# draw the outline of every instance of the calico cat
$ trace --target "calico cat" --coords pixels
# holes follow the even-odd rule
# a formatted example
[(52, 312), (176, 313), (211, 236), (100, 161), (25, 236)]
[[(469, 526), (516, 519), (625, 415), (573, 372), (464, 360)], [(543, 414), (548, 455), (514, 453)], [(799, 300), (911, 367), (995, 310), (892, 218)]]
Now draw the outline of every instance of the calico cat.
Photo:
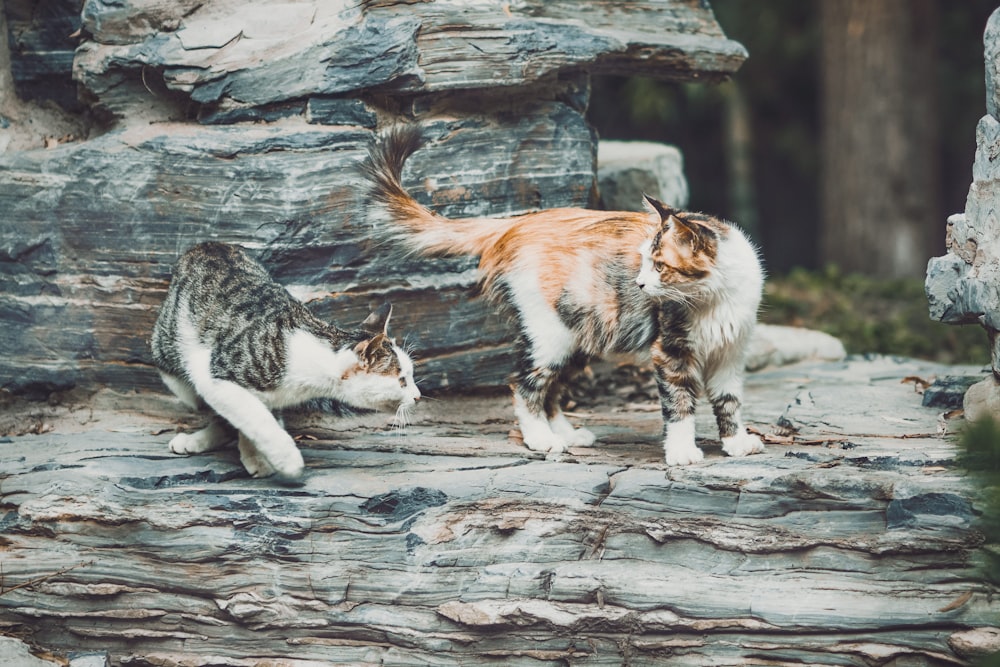
[(608, 212), (567, 208), (538, 211), (508, 218), (444, 219), (415, 200), (400, 184), (404, 161), (423, 144), (420, 129), (413, 126), (396, 126), (374, 143), (360, 169), (370, 182), (373, 202), (372, 234), (421, 255), (478, 255), (481, 281), (492, 300), (515, 319), (520, 333), (515, 342), (516, 369), (512, 386), (514, 409), (527, 448), (558, 454), (570, 446), (587, 446), (596, 439), (590, 431), (574, 428), (559, 407), (568, 379), (593, 357), (606, 353), (651, 350), (664, 422), (665, 463), (682, 466), (704, 458), (695, 440), (695, 405), (699, 393), (707, 394), (716, 418), (724, 452), (735, 457), (764, 451), (761, 439), (747, 432), (741, 418), (744, 361), (762, 295), (763, 273), (757, 251), (737, 227), (706, 215), (677, 210), (646, 196), (647, 212)]
[(206, 428), (191, 434), (180, 433), (170, 441), (170, 449), (176, 454), (194, 454), (218, 448), (233, 438), (227, 423), (237, 430), (241, 463), (254, 478), (276, 474), (279, 480), (294, 482), (303, 475), (304, 461), (294, 442), (270, 410), (297, 405), (314, 398), (333, 398), (353, 407), (405, 411), (420, 398), (410, 358), (387, 333), (392, 307), (387, 303), (370, 315), (357, 330), (343, 330), (316, 318), (281, 285), (273, 280), (265, 268), (238, 246), (208, 241), (189, 249), (178, 261), (151, 337), (152, 358), (168, 388), (189, 407), (196, 409), (200, 399), (217, 414)]

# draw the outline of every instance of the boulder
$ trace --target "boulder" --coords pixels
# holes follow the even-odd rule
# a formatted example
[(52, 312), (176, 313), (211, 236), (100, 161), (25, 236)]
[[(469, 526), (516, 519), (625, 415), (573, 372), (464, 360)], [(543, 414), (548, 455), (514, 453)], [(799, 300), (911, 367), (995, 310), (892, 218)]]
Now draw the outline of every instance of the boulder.
[[(986, 329), (990, 342), (991, 363), (994, 375), (1000, 378), (1000, 224), (995, 213), (1000, 205), (1000, 125), (997, 102), (1000, 97), (1000, 79), (997, 74), (1000, 63), (1000, 9), (991, 16), (984, 35), (986, 70), (987, 114), (979, 121), (976, 132), (976, 151), (971, 184), (964, 213), (949, 216), (946, 228), (946, 255), (929, 260), (925, 284), (930, 316), (936, 320), (952, 324), (979, 324)], [(982, 409), (993, 403), (976, 399), (972, 414), (983, 415)], [(1000, 412), (992, 412), (993, 416), (1000, 416)]]
[(623, 141), (601, 141), (598, 146), (598, 162), (597, 179), (602, 205), (607, 210), (643, 211), (643, 194), (648, 194), (673, 207), (684, 208), (688, 205), (689, 194), (687, 181), (684, 175), (682, 154), (676, 147), (653, 142)]
[[(370, 244), (365, 232), (366, 186), (355, 169), (374, 133), (397, 122), (420, 123), (429, 141), (407, 164), (404, 181), (417, 198), (448, 216), (508, 215), (546, 207), (586, 206), (594, 200), (596, 137), (584, 118), (591, 73), (642, 73), (675, 80), (717, 80), (736, 70), (746, 55), (742, 46), (724, 37), (707, 4), (654, 0), (618, 5), (600, 2), (383, 2), (311, 1), (280, 4), (242, 1), (60, 0), (38, 14), (29, 0), (8, 0), (3, 7), (17, 48), (0, 51), (0, 64), (11, 62), (7, 89), (54, 92), (47, 104), (80, 87), (86, 128), (53, 135), (23, 132), (32, 113), (0, 114), (12, 139), (0, 160), (0, 299), (1, 388), (38, 395), (73, 386), (162, 390), (150, 363), (147, 339), (173, 263), (188, 246), (211, 238), (249, 246), (285, 285), (323, 317), (345, 325), (361, 318), (372, 302), (396, 302), (395, 330), (419, 354), (422, 387), (492, 387), (506, 382), (513, 331), (477, 295), (474, 260), (404, 260)], [(25, 150), (17, 136), (48, 150)]]

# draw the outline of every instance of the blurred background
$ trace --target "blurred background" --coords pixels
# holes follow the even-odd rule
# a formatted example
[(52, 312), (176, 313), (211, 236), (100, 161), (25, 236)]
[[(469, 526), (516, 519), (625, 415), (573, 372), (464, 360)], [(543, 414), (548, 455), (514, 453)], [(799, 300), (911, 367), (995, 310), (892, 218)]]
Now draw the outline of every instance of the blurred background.
[(690, 207), (738, 222), (760, 245), (770, 275), (762, 321), (821, 328), (841, 338), (850, 352), (872, 352), (929, 358), (950, 363), (988, 363), (986, 334), (977, 326), (956, 327), (930, 321), (922, 286), (928, 258), (943, 254), (946, 216), (963, 211), (972, 176), (977, 121), (985, 114), (983, 32), (996, 0), (950, 0), (712, 0), (711, 4), (725, 33), (748, 48), (749, 59), (731, 81), (720, 85), (676, 84), (641, 78), (595, 77), (588, 117), (603, 139), (659, 141), (682, 149), (691, 194)]

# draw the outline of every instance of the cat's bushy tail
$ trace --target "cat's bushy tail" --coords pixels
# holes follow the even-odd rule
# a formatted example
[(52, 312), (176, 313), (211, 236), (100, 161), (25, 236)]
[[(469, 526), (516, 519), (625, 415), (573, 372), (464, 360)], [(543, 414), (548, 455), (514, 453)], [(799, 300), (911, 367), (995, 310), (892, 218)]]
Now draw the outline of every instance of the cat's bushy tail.
[(361, 165), (361, 171), (371, 183), (370, 197), (376, 206), (381, 207), (372, 217), (374, 224), (373, 234), (379, 239), (398, 243), (412, 252), (430, 255), (481, 255), (494, 245), (507, 228), (504, 219), (492, 218), (449, 219), (436, 214), (415, 200), (401, 185), (401, 175), (404, 163), (423, 143), (420, 127), (409, 125), (396, 125), (385, 132), (370, 146), (367, 158)]

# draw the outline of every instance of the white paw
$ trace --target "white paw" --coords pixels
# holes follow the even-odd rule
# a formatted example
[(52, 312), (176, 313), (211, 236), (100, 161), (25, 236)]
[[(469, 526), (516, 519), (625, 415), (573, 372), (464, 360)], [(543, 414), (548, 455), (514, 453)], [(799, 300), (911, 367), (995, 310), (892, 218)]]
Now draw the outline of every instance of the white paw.
[(240, 460), (244, 467), (251, 476), (257, 478), (261, 478), (270, 476), (274, 474), (275, 470), (263, 457), (256, 453), (245, 455), (241, 452)]
[(297, 448), (284, 457), (283, 460), (274, 467), (275, 474), (278, 479), (284, 482), (295, 483), (300, 481), (304, 472), (304, 461), (302, 456)]
[(764, 452), (764, 445), (758, 436), (749, 433), (745, 431), (741, 431), (734, 436), (722, 439), (723, 445), (723, 451), (730, 456), (736, 457), (740, 457), (752, 454)]
[(574, 430), (569, 439), (569, 445), (579, 447), (588, 447), (594, 444), (597, 438), (592, 432), (584, 428), (579, 428)]
[(522, 432), (524, 444), (531, 450), (553, 454), (559, 454), (564, 452), (567, 447), (567, 442), (561, 437), (553, 433), (538, 433), (527, 435)]
[(170, 440), (169, 445), (170, 450), (176, 454), (186, 455), (202, 453), (212, 448), (211, 443), (206, 441), (206, 439), (198, 437), (201, 431), (192, 434), (184, 433), (178, 434)]
[(564, 441), (568, 447), (590, 447), (596, 440), (596, 436), (589, 430), (582, 428), (574, 428), (565, 417), (550, 420), (550, 426), (553, 433)]
[(702, 450), (695, 445), (668, 445), (665, 445), (665, 460), (666, 464), (672, 466), (687, 465), (701, 461), (704, 457)]
[(665, 460), (666, 464), (671, 466), (680, 465), (686, 465), (700, 461), (704, 458), (703, 452), (697, 447), (695, 439), (695, 420), (692, 415), (679, 421), (666, 424), (667, 434), (664, 441)]

